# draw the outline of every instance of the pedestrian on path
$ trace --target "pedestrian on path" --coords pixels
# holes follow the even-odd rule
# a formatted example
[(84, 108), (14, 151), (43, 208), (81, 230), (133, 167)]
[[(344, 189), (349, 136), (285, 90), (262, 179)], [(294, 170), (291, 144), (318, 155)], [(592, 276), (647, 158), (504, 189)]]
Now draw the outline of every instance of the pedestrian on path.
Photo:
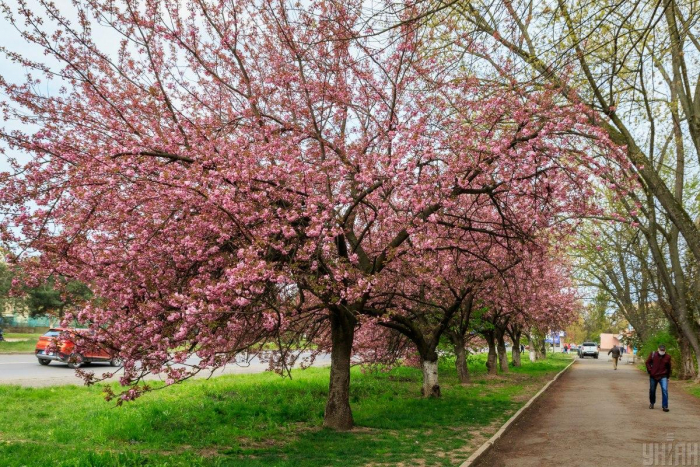
[(666, 354), (666, 350), (664, 345), (660, 344), (657, 351), (651, 353), (646, 361), (646, 367), (650, 377), (650, 389), (649, 394), (650, 404), (649, 408), (653, 410), (656, 399), (656, 391), (657, 385), (661, 384), (662, 398), (662, 408), (664, 412), (668, 412), (668, 380), (671, 374), (671, 359), (670, 355)]
[(614, 370), (617, 370), (618, 362), (619, 357), (620, 359), (621, 352), (620, 348), (615, 345), (614, 346), (608, 353), (609, 356), (612, 352), (613, 364)]

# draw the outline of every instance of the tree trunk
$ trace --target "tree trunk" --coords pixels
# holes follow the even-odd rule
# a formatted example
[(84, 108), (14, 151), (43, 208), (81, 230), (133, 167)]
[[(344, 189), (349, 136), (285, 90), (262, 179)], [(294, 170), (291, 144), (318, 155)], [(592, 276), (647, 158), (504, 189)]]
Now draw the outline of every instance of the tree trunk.
[(422, 392), (423, 397), (441, 397), (441, 391), (438, 382), (438, 366), (437, 355), (434, 356), (437, 357), (433, 360), (425, 359), (421, 358), (421, 365), (423, 376), (423, 384), (421, 394)]
[(498, 370), (497, 365), (497, 357), (495, 339), (493, 331), (484, 332), (484, 336), (488, 344), (488, 355), (486, 364), (489, 375), (493, 375), (497, 374)]
[(515, 367), (521, 367), (520, 337), (520, 333), (516, 333), (512, 338), (512, 362)]
[(499, 364), (501, 372), (505, 373), (509, 371), (508, 365), (507, 352), (506, 345), (505, 347), (504, 332), (498, 329), (495, 332), (497, 343), (497, 349)]
[(461, 384), (470, 384), (470, 378), (468, 366), (467, 361), (467, 352), (465, 348), (463, 341), (461, 345), (457, 344), (454, 349), (456, 357), (455, 364), (459, 380)]
[(700, 343), (699, 341), (693, 325), (686, 314), (679, 316), (679, 325), (681, 331), (679, 335), (683, 336), (683, 347), (687, 347), (686, 353), (687, 355), (687, 359), (690, 363), (688, 369), (696, 383), (700, 383), (700, 373), (696, 372), (694, 363), (692, 361), (692, 355), (694, 351), (699, 368), (700, 366)]
[(535, 362), (537, 361), (536, 343), (536, 339), (533, 338), (532, 334), (528, 334), (529, 355), (530, 361), (534, 363)]
[(546, 358), (547, 350), (547, 344), (544, 337), (543, 337), (539, 339), (539, 349), (537, 357), (539, 359), (544, 359)]
[[(686, 284), (679, 253), (677, 229), (672, 229), (671, 241), (669, 241), (669, 255), (673, 275), (666, 273), (659, 275), (662, 279), (671, 305), (667, 315), (674, 324), (677, 330), (677, 334), (683, 336), (694, 352), (699, 367), (700, 365), (700, 341), (697, 331), (697, 325), (689, 315), (688, 302), (686, 298)], [(657, 264), (665, 264), (666, 258), (659, 245), (655, 233), (643, 230), (654, 259)], [(695, 372), (695, 383), (700, 383), (700, 372)], [(653, 215), (650, 219), (650, 228), (656, 229)]]
[(681, 380), (686, 380), (693, 379), (697, 376), (694, 364), (693, 353), (690, 343), (686, 337), (681, 332), (676, 336), (679, 345), (680, 353), (680, 364), (678, 370), (678, 378)]
[(354, 424), (349, 400), (350, 368), (356, 318), (346, 311), (342, 310), (332, 310), (330, 315), (332, 346), (329, 391), (324, 417), (324, 427), (340, 430), (351, 430)]

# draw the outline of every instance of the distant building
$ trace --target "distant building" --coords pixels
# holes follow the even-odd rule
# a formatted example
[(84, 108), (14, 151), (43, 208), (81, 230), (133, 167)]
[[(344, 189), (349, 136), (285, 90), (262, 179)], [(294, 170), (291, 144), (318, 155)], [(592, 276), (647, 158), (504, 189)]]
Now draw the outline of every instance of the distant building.
[(0, 318), (5, 317), (10, 318), (14, 316), (14, 311), (13, 307), (6, 305), (8, 304), (0, 303)]
[(8, 299), (0, 299), (0, 322), (5, 324), (12, 323), (18, 319), (23, 318), (27, 313), (26, 306), (22, 302), (18, 300)]
[(600, 334), (600, 346), (601, 352), (606, 352), (613, 348), (613, 346), (624, 347), (626, 352), (632, 353), (632, 349), (628, 346), (626, 346), (621, 343), (621, 339), (626, 334), (623, 332), (616, 334), (608, 333), (604, 333)]

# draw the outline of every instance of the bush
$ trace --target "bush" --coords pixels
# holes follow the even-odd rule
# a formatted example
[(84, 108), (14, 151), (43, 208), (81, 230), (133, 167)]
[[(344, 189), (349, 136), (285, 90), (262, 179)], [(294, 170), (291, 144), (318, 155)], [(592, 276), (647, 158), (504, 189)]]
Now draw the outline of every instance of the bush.
[(645, 362), (650, 354), (658, 349), (658, 345), (664, 344), (666, 348), (666, 352), (672, 357), (672, 373), (676, 374), (681, 362), (680, 355), (680, 351), (677, 340), (667, 331), (662, 331), (653, 335), (645, 341), (638, 353), (640, 358)]

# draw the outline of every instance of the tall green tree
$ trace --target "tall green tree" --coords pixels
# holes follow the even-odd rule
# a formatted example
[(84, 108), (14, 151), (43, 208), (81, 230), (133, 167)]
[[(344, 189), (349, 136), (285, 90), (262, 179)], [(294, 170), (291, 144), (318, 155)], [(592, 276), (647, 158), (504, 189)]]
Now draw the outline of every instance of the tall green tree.
[[(622, 166), (629, 178), (638, 180), (639, 188), (626, 187), (611, 177), (607, 182), (619, 197), (621, 215), (638, 226), (645, 239), (659, 275), (657, 279), (679, 332), (688, 342), (696, 357), (695, 367), (700, 362), (700, 319), (696, 308), (697, 278), (688, 277), (687, 271), (695, 269), (700, 257), (700, 226), (698, 219), (697, 165), (700, 161), (700, 43), (697, 27), (700, 17), (700, 3), (696, 0), (679, 1), (671, 0), (555, 0), (551, 2), (534, 2), (530, 0), (465, 0), (452, 3), (438, 0), (431, 21), (438, 28), (460, 22), (462, 34), (450, 37), (453, 46), (464, 46), (471, 72), (512, 83), (523, 82), (559, 89), (562, 99), (576, 104), (581, 103), (599, 112), (598, 124), (625, 152), (628, 165)], [(468, 45), (473, 40), (487, 43), (476, 53), (470, 52)], [(512, 62), (509, 67), (498, 67), (494, 58), (507, 56)]]
[(83, 283), (78, 281), (61, 278), (50, 277), (45, 283), (33, 288), (27, 288), (25, 302), (28, 313), (30, 317), (51, 316), (63, 317), (67, 311), (90, 299), (92, 296), (90, 289)]

